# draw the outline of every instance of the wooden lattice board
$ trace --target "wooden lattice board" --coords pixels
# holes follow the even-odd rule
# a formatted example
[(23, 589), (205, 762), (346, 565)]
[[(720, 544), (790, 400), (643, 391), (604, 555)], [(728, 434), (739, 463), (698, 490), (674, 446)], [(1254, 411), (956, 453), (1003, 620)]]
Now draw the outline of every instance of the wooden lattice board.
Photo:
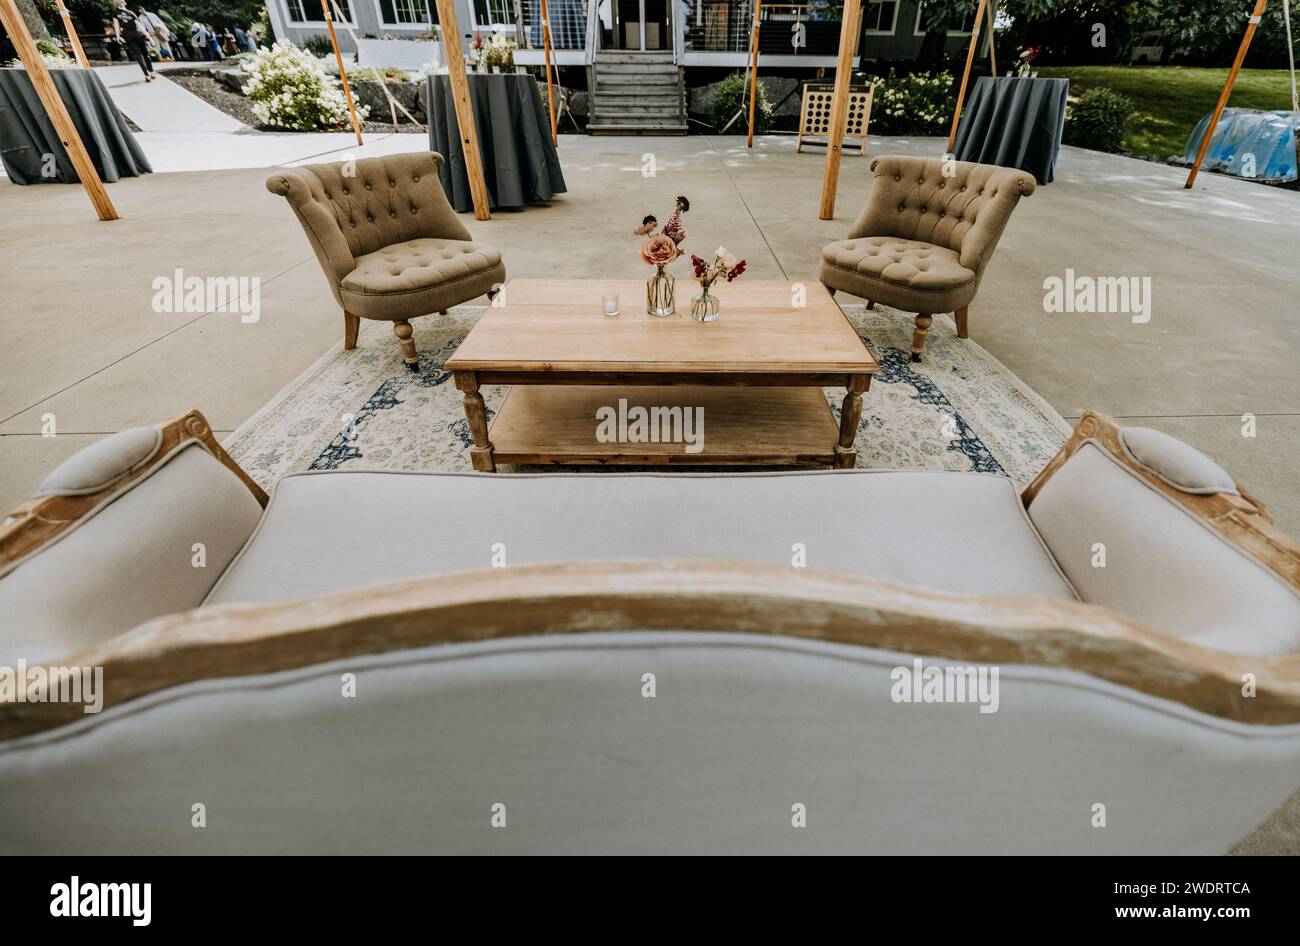
[[(829, 139), (833, 92), (833, 86), (808, 84), (803, 87), (800, 123), (796, 151), (801, 151), (804, 143), (826, 145)], [(874, 83), (869, 86), (854, 86), (850, 88), (846, 124), (842, 147), (857, 147), (859, 155), (865, 155), (871, 109), (874, 95)]]

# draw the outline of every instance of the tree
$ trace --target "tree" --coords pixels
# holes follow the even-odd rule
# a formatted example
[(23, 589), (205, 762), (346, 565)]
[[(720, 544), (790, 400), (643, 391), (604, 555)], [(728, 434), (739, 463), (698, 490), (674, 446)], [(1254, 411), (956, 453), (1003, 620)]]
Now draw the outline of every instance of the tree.
[(53, 40), (37, 6), (35, 0), (16, 0), (17, 8), (33, 39), (37, 41), (44, 40), (48, 42)]

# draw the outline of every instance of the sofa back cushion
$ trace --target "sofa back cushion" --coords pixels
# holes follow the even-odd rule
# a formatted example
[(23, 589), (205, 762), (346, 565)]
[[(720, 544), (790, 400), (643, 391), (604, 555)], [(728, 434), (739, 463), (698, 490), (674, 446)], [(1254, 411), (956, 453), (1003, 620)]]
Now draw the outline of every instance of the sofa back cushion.
[[(156, 455), (162, 444), (159, 428), (135, 428), (115, 435), (79, 453), (57, 468), (37, 491), (37, 497), (87, 497), (103, 491), (104, 498), (54, 538), (0, 569), (0, 665), (12, 666), (19, 658), (31, 662), (69, 656), (152, 618), (198, 606), (252, 532), (261, 516), (261, 507), (246, 485), (196, 439), (184, 439), (162, 458)], [(111, 486), (152, 463), (148, 472), (115, 491)]]
[(468, 241), (472, 237), (451, 208), (438, 175), (442, 156), (426, 151), (280, 170), (267, 179), (267, 189), (286, 198), (296, 212), (325, 271), (337, 282), (355, 267), (355, 259), (387, 246), (421, 238), (436, 238)]
[[(1139, 623), (1202, 646), (1247, 655), (1280, 655), (1300, 651), (1300, 596), (1293, 585), (1225, 537), (1092, 440), (1085, 440), (1067, 461), (1044, 482), (1027, 509), (1031, 520), (1083, 600), (1112, 608)], [(1208, 456), (1167, 435), (1141, 428), (1127, 428), (1120, 433), (1121, 447), (1135, 465), (1174, 489), (1196, 496), (1239, 493), (1231, 477)]]
[(852, 240), (872, 236), (889, 236), (939, 245), (958, 253), (961, 266), (979, 273), (991, 255), (1020, 197), (1032, 194), (1036, 185), (1033, 176), (1016, 169), (965, 162), (946, 162), (941, 159), (906, 156), (883, 156), (873, 159), (874, 181), (866, 208), (850, 232)]

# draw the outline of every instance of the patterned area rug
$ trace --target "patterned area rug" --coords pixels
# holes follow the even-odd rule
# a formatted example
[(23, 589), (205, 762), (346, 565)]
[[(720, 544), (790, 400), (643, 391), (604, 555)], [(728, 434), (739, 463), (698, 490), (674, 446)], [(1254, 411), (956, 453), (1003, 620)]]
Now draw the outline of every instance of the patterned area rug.
[[(404, 368), (396, 342), (386, 325), (365, 322), (358, 348), (345, 352), (339, 344), (230, 436), (225, 446), (242, 467), (268, 489), (283, 474), (312, 469), (471, 470), (468, 452), (471, 439), (459, 392), (444, 365), (485, 309), (481, 306), (463, 306), (446, 315), (413, 322), (423, 370), (418, 376)], [(847, 305), (843, 309), (883, 367), (866, 395), (856, 441), (858, 468), (988, 471), (1009, 477), (1022, 489), (1058, 450), (1071, 429), (1055, 411), (975, 341), (957, 339), (951, 317), (938, 316), (930, 332), (923, 364), (910, 363), (912, 318), (898, 311)], [(482, 388), (489, 414), (501, 401), (505, 387)], [(837, 417), (844, 391), (826, 390)]]

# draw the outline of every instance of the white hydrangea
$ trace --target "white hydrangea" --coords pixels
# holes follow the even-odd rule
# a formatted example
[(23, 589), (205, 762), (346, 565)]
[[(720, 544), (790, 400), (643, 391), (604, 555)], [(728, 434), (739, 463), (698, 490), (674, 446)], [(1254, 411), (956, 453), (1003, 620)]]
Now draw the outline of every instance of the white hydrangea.
[[(258, 121), (269, 126), (291, 130), (312, 131), (337, 127), (349, 120), (346, 100), (338, 79), (328, 74), (320, 61), (310, 52), (282, 39), (269, 48), (261, 48), (243, 67), (247, 78), (242, 89), (249, 99)], [(358, 118), (367, 118), (368, 107), (357, 104)]]

